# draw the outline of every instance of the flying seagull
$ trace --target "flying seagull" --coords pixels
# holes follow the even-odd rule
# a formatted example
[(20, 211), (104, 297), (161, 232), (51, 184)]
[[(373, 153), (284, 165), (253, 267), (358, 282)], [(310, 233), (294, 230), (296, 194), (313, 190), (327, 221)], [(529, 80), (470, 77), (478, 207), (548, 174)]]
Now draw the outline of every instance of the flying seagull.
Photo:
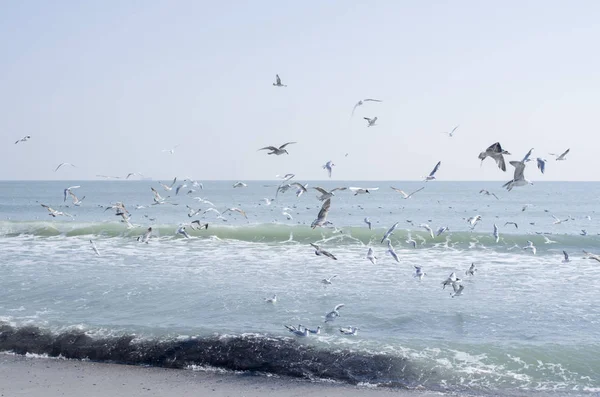
[(483, 189), (478, 192), (481, 194), (488, 195), (489, 197), (489, 195), (493, 196), (498, 200), (499, 198), (493, 193), (491, 193), (487, 190)]
[(421, 266), (414, 266), (415, 270), (415, 273), (413, 277), (415, 277), (419, 279), (421, 281), (426, 274), (425, 271), (424, 273)]
[(64, 162), (65, 163), (60, 163), (56, 168), (54, 171), (55, 172), (59, 169), (64, 166), (68, 166), (67, 165), (72, 167), (76, 167), (75, 165), (70, 163)]
[(518, 228), (518, 224), (515, 222), (508, 221), (510, 222), (506, 222), (504, 226), (506, 226), (510, 224), (514, 225), (517, 230)]
[(64, 197), (63, 202), (65, 202), (69, 194), (70, 192), (71, 194), (71, 189), (76, 189), (81, 187), (78, 185), (76, 186), (71, 186), (65, 189), (64, 188), (63, 194), (64, 192)]
[(186, 227), (184, 226), (182, 226), (178, 228), (176, 233), (179, 234), (183, 235), (185, 238), (189, 239), (190, 237), (188, 233), (185, 231)]
[(264, 147), (257, 150), (269, 150), (270, 152), (266, 154), (270, 155), (274, 154), (278, 156), (284, 154), (289, 154), (285, 147), (290, 144), (294, 144), (297, 142), (288, 142), (284, 144), (278, 147), (278, 148), (274, 146), (270, 146)]
[(326, 222), (327, 215), (329, 211), (331, 203), (331, 199), (329, 197), (323, 204), (318, 214), (317, 219), (316, 219), (312, 222), (311, 226), (313, 229), (317, 227), (322, 227), (327, 221)]
[(534, 255), (535, 255), (537, 250), (533, 243), (533, 242), (528, 240), (528, 245), (524, 247), (523, 246), (523, 250), (531, 250)]
[(377, 122), (378, 117), (371, 118), (365, 117), (363, 117), (368, 123), (367, 127), (371, 127), (376, 125), (376, 120)]
[(456, 126), (449, 132), (445, 131), (441, 133), (448, 134), (449, 137), (453, 137), (453, 135), (455, 131), (459, 126), (458, 125)]
[(555, 156), (557, 161), (559, 161), (566, 160), (565, 156), (569, 153), (570, 149), (570, 148), (563, 152), (562, 154), (558, 155), (554, 153), (548, 153), (551, 155)]
[(543, 175), (545, 171), (546, 161), (548, 160), (543, 159), (538, 157), (536, 160), (537, 162), (537, 166), (539, 170), (540, 170)]
[(272, 84), (274, 85), (272, 86), (281, 87), (287, 87), (287, 85), (282, 84), (281, 80), (278, 74), (276, 74), (276, 82)]
[(499, 239), (499, 233), (498, 228), (496, 224), (494, 224), (493, 227), (493, 235), (495, 239), (495, 242), (498, 243)]
[(175, 177), (170, 185), (167, 185), (160, 182), (158, 182), (164, 189), (166, 191), (171, 191), (177, 180), (177, 177)]
[(329, 177), (331, 178), (332, 171), (332, 167), (336, 165), (330, 160), (326, 164), (322, 166), (322, 168), (327, 170), (328, 172)]
[(171, 155), (173, 155), (175, 151), (175, 149), (180, 145), (176, 145), (174, 146), (170, 149), (163, 149), (162, 152), (166, 152), (170, 154)]
[(237, 182), (233, 184), (233, 187), (236, 188), (243, 187), (247, 187), (247, 184), (246, 184), (242, 182)]
[(563, 250), (564, 259), (563, 259), (562, 263), (566, 263), (570, 262), (569, 256), (567, 252)]
[(28, 135), (16, 141), (15, 144), (17, 144), (21, 142), (25, 142), (29, 140), (32, 137)]
[(324, 250), (317, 245), (313, 243), (310, 243), (310, 244), (314, 249), (315, 247), (315, 255), (320, 256), (322, 255), (332, 259), (334, 260), (338, 260), (337, 259), (334, 255), (329, 252), (325, 250)]
[(480, 153), (478, 157), (481, 161), (481, 165), (486, 157), (490, 157), (495, 160), (497, 165), (502, 171), (506, 171), (506, 167), (503, 155), (510, 155), (510, 153), (503, 149), (498, 141), (487, 148), (485, 151)]
[(331, 285), (332, 283), (332, 279), (338, 276), (336, 275), (334, 275), (328, 278), (322, 279), (321, 282), (322, 283), (326, 285)]
[(464, 285), (459, 285), (456, 283), (454, 283), (452, 284), (454, 291), (451, 295), (452, 298), (458, 296), (462, 295), (462, 293), (464, 289)]
[(148, 243), (150, 238), (152, 234), (152, 227), (149, 227), (143, 235), (137, 238), (137, 241), (144, 243)]
[(472, 263), (468, 270), (465, 273), (465, 275), (472, 276), (474, 276), (475, 272), (479, 269), (476, 268), (474, 263)]
[(73, 218), (73, 216), (67, 213), (55, 210), (47, 205), (43, 204), (40, 205), (45, 208), (49, 211), (49, 215), (53, 217), (60, 216), (68, 216), (72, 218)]
[(373, 99), (363, 99), (356, 103), (352, 111), (352, 115), (353, 117), (356, 108), (363, 105), (366, 102), (382, 102), (381, 100)]
[(383, 238), (382, 238), (380, 243), (383, 243), (394, 231), (397, 227), (399, 223), (400, 222), (396, 222), (393, 226), (389, 228), (387, 232), (384, 234)]
[(245, 211), (241, 209), (236, 207), (231, 207), (233, 208), (229, 208), (222, 212), (222, 214), (224, 214), (228, 212), (237, 212), (244, 216), (247, 220), (248, 219), (247, 215)]
[(334, 320), (335, 320), (335, 318), (340, 316), (339, 312), (339, 308), (340, 309), (346, 305), (343, 304), (337, 304), (334, 309), (325, 315), (325, 322), (330, 322)]
[(323, 201), (332, 197), (335, 196), (334, 192), (339, 190), (340, 191), (346, 190), (348, 188), (344, 187), (341, 187), (335, 188), (330, 191), (328, 191), (320, 187), (313, 187), (313, 189), (314, 189), (321, 193), (321, 196), (317, 196), (317, 198), (321, 201)]
[(371, 263), (375, 265), (377, 262), (377, 258), (374, 253), (373, 249), (370, 246), (369, 248), (366, 257), (368, 259), (372, 262)]
[[(524, 177), (525, 161), (510, 161), (510, 163), (515, 169), (513, 179), (502, 186), (503, 187), (510, 191), (515, 187), (522, 186), (530, 184), (533, 185), (533, 183)], [(529, 154), (525, 157), (527, 158)]]
[(359, 194), (370, 194), (372, 190), (373, 191), (376, 191), (380, 189), (378, 188), (370, 188), (352, 187), (347, 188), (353, 192), (355, 196)]
[(365, 217), (364, 220), (364, 221), (368, 226), (370, 231), (371, 229), (372, 231), (372, 224), (369, 218), (367, 217)]
[(451, 285), (457, 284), (461, 282), (461, 279), (457, 278), (456, 274), (457, 273), (453, 272), (448, 276), (448, 278), (441, 283), (443, 285), (443, 289), (445, 289), (446, 286)]
[(435, 174), (438, 170), (441, 164), (441, 161), (439, 161), (434, 168), (430, 173), (425, 179), (425, 181), (435, 180)]
[(393, 247), (391, 243), (391, 240), (387, 239), (388, 249), (388, 251), (387, 251), (395, 260), (395, 261), (399, 263), (400, 262), (398, 256)]
[(391, 186), (389, 187), (403, 196), (403, 199), (407, 199), (411, 198), (414, 194), (424, 189), (425, 188), (424, 186), (416, 190), (409, 194), (406, 194), (404, 191)]
[(93, 240), (89, 239), (91, 240), (89, 240), (92, 248), (98, 257), (99, 256), (100, 256), (99, 250), (97, 248)]

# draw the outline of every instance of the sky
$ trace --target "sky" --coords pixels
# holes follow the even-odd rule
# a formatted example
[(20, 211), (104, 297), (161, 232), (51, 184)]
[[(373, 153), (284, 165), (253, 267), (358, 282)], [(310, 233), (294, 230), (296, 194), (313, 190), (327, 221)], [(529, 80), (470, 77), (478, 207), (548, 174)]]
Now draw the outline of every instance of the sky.
[[(599, 145), (600, 41), (600, 1), (365, 1), (343, 0), (290, 2), (274, 1), (80, 1), (0, 1), (0, 180), (53, 180), (98, 179), (96, 175), (123, 176), (135, 171), (158, 180), (188, 177), (198, 180), (271, 180), (277, 174), (295, 173), (297, 181), (328, 179), (322, 165), (331, 160), (336, 164), (331, 180), (416, 180), (428, 174), (438, 161), (442, 161), (437, 180), (511, 180), (513, 167), (502, 173), (490, 158), (481, 165), (477, 154), (498, 140), (518, 161), (533, 147), (533, 156), (549, 160), (544, 176), (530, 162), (524, 174), (532, 181), (599, 180), (597, 149)], [(271, 156), (258, 148), (290, 142), (289, 155)], [(365, 104), (350, 118), (354, 103), (363, 98), (377, 98), (384, 102)], [(556, 161), (548, 153), (562, 152), (571, 149), (566, 161)], [(369, 127), (363, 117), (378, 116), (377, 126)], [(288, 87), (273, 87), (276, 72)], [(77, 165), (53, 171), (62, 161)], [(442, 133), (460, 125), (452, 138)], [(29, 142), (13, 143), (28, 134)], [(162, 152), (177, 146), (173, 154)]]

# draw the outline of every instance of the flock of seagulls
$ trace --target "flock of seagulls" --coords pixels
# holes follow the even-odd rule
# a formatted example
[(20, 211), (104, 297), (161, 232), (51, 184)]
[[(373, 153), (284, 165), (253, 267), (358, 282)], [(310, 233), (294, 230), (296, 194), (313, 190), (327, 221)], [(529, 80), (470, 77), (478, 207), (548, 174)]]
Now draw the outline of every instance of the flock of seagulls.
[[(370, 194), (379, 188), (347, 187), (339, 187), (329, 190), (316, 186), (309, 188), (318, 192), (317, 198), (322, 204), (316, 217), (310, 225), (312, 229), (320, 227), (329, 227), (334, 224), (327, 219), (336, 192), (348, 190), (355, 195)], [(530, 158), (534, 149), (530, 149), (522, 160), (515, 160), (508, 162), (514, 169), (513, 178), (501, 186), (510, 192), (513, 188), (534, 184), (525, 177), (526, 164), (534, 160)], [(210, 201), (199, 197), (194, 198), (201, 202), (212, 206), (204, 211), (186, 205), (188, 219), (214, 212), (223, 221), (225, 214), (233, 215), (237, 214), (248, 220), (247, 212), (243, 208), (231, 207), (219, 212)], [(274, 199), (264, 198), (264, 205), (270, 206), (279, 194), (294, 188), (298, 198), (309, 190), (308, 184), (289, 181), (296, 176), (290, 173), (279, 177), (282, 182), (277, 188)], [(499, 142), (495, 142), (479, 154), (478, 158), (483, 162), (488, 157), (494, 160), (499, 170), (506, 172), (505, 156), (511, 156), (510, 152), (506, 151)], [(158, 182), (165, 192), (173, 192), (177, 195), (190, 184), (193, 188), (186, 192), (190, 194), (197, 188), (203, 189), (202, 185), (188, 178), (181, 183), (176, 177), (169, 183)], [(452, 298), (462, 296), (465, 288), (456, 272), (452, 272), (441, 284), (443, 289), (450, 286), (453, 292), (449, 293)], [(174, 234), (188, 240), (192, 238), (186, 230), (187, 226), (193, 230), (208, 229), (209, 223), (197, 219), (180, 224)], [(386, 251), (398, 264), (400, 260), (393, 246), (390, 238), (398, 227), (400, 222), (395, 222), (383, 235), (379, 243), (387, 243)], [(105, 207), (105, 211), (112, 210), (130, 228), (135, 227), (130, 221), (130, 213), (121, 201)], [(286, 329), (295, 336), (306, 337), (312, 334), (320, 334), (321, 326), (311, 329), (300, 324), (297, 326), (285, 325)], [(290, 141), (277, 146), (267, 146), (257, 149), (271, 155), (280, 156), (284, 154), (289, 155), (287, 147), (298, 142)], [(80, 206), (86, 196), (79, 198), (74, 192), (79, 186), (69, 186), (63, 190), (63, 203), (70, 197), (74, 206)], [(179, 205), (169, 201), (171, 196), (163, 197), (157, 189), (151, 186), (153, 205)], [(341, 316), (340, 311), (345, 305), (340, 303), (324, 315), (324, 323), (331, 323)], [(337, 261), (337, 256), (315, 243), (310, 243), (315, 255)], [(440, 227), (435, 231), (426, 223), (418, 226), (427, 231), (432, 239), (450, 230), (447, 226)], [(426, 187), (421, 187), (408, 194), (399, 188), (389, 186), (404, 199), (410, 199)], [(53, 217), (62, 216), (74, 218), (71, 214), (56, 210), (45, 204), (40, 204)], [(152, 237), (153, 229), (149, 226), (142, 235), (136, 238), (138, 242), (148, 244)], [(352, 118), (357, 108), (369, 103), (381, 103), (379, 99), (366, 98), (358, 101), (354, 106), (351, 113)], [(434, 181), (442, 164), (439, 160), (423, 182)], [(357, 335), (358, 326), (339, 327), (339, 332), (344, 335)], [(369, 246), (365, 258), (373, 265), (377, 264), (378, 259), (373, 248)], [(546, 170), (547, 160), (538, 156), (535, 160), (538, 169), (543, 175)], [(414, 266), (414, 277), (420, 281), (427, 275), (422, 266)], [(479, 214), (466, 219), (472, 230), (482, 219)], [(334, 164), (330, 159), (322, 167), (331, 179)], [(364, 117), (369, 128), (377, 125), (378, 116)], [(549, 153), (558, 161), (565, 161), (570, 149), (559, 154)], [(474, 277), (477, 269), (473, 262), (465, 272), (466, 277)], [(492, 235), (497, 243), (500, 238), (499, 227), (494, 223)], [(528, 245), (521, 249), (531, 251), (535, 255), (537, 250), (532, 241), (528, 241)], [(327, 286), (332, 284), (337, 275), (322, 279), (321, 283)], [(54, 173), (67, 166), (76, 167), (73, 163), (63, 162), (54, 169)], [(277, 73), (273, 87), (286, 87)], [(101, 253), (93, 240), (89, 240), (91, 248), (98, 257)], [(278, 300), (275, 294), (268, 298), (264, 298), (265, 303), (276, 304)], [(413, 247), (418, 245), (409, 233), (405, 242)], [(293, 219), (289, 208), (284, 208), (282, 214), (289, 220)], [(600, 262), (600, 256), (584, 252), (587, 258)], [(442, 132), (452, 138), (459, 127), (458, 124), (448, 132)], [(486, 190), (480, 190), (479, 193), (499, 199), (497, 195)], [(241, 181), (232, 184), (233, 188), (244, 188), (248, 185)], [(372, 221), (366, 216), (363, 223), (372, 231)], [(25, 143), (32, 138), (28, 135), (18, 140), (14, 144)], [(178, 146), (162, 150), (172, 156)], [(570, 261), (568, 253), (563, 250), (563, 264)], [(135, 176), (144, 176), (140, 172), (128, 173), (125, 179)], [(570, 220), (555, 218), (554, 225)], [(517, 222), (506, 222), (504, 226), (512, 225), (518, 230)], [(528, 206), (524, 206), (521, 211), (525, 211)]]

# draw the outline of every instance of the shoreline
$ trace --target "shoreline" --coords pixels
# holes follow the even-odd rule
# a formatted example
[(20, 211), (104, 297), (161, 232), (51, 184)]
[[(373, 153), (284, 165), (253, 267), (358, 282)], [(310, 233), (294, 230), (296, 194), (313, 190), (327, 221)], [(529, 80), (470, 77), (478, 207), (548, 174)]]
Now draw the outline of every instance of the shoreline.
[(63, 396), (72, 397), (145, 396), (212, 396), (216, 397), (237, 396), (253, 397), (290, 396), (371, 397), (401, 396), (406, 397), (428, 397), (445, 395), (439, 392), (399, 389), (380, 387), (356, 386), (338, 383), (319, 382), (276, 376), (268, 376), (191, 370), (171, 369), (41, 357), (30, 357), (8, 353), (0, 353), (0, 396), (12, 396), (19, 395), (53, 397)]

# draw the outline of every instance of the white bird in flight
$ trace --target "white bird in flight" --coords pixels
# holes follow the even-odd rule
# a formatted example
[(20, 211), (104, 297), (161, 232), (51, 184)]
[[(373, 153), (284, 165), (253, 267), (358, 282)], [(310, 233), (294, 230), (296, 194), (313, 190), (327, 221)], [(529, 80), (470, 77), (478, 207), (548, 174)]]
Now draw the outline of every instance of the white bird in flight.
[(311, 225), (312, 228), (320, 227), (324, 226), (327, 221), (326, 222), (327, 215), (329, 211), (331, 203), (331, 199), (327, 199), (323, 204), (318, 214), (317, 219), (314, 220)]
[(273, 146), (269, 146), (258, 149), (259, 151), (262, 150), (269, 150), (270, 152), (266, 154), (270, 155), (274, 154), (278, 156), (284, 154), (289, 154), (287, 150), (285, 148), (286, 146), (291, 144), (295, 144), (297, 142), (288, 142), (278, 147)]
[(399, 223), (400, 222), (396, 222), (392, 227), (390, 227), (384, 235), (380, 242), (381, 243), (387, 239), (393, 233), (397, 227)]
[(376, 191), (380, 189), (378, 187), (374, 188), (369, 188), (353, 187), (349, 187), (348, 189), (353, 192), (355, 196), (359, 194), (369, 194), (373, 191)]
[(15, 144), (17, 144), (21, 142), (25, 142), (29, 140), (32, 137), (28, 135), (16, 141)]
[(534, 255), (536, 254), (537, 250), (533, 243), (533, 242), (528, 240), (528, 245), (524, 247), (523, 246), (523, 250), (531, 250)]
[(372, 224), (369, 218), (367, 217), (365, 217), (364, 220), (364, 221), (368, 226), (370, 231), (371, 229), (372, 231)]
[(481, 165), (486, 157), (490, 157), (495, 160), (496, 164), (502, 171), (506, 171), (506, 167), (505, 162), (503, 155), (510, 155), (510, 153), (502, 148), (498, 141), (490, 146), (484, 151), (480, 153), (478, 157), (481, 161)]
[(282, 82), (279, 75), (277, 73), (276, 75), (276, 82), (272, 84), (274, 85), (272, 86), (281, 87), (287, 87), (287, 85), (282, 84)]
[(160, 182), (158, 182), (163, 188), (166, 191), (171, 191), (177, 180), (177, 177), (175, 177), (169, 186)]
[(398, 256), (393, 247), (391, 243), (391, 240), (387, 239), (388, 248), (387, 252), (393, 257), (395, 261), (399, 263), (400, 262)]
[(321, 193), (321, 196), (317, 196), (317, 198), (321, 201), (323, 201), (336, 195), (333, 193), (338, 190), (341, 191), (348, 189), (345, 187), (341, 187), (335, 188), (330, 191), (328, 191), (320, 187), (313, 187), (313, 189), (314, 189)]
[(430, 173), (425, 179), (425, 181), (428, 181), (436, 179), (435, 175), (439, 168), (441, 164), (441, 161), (439, 161), (434, 168)]
[(70, 163), (64, 162), (65, 163), (61, 163), (55, 168), (54, 172), (55, 172), (59, 169), (64, 166), (68, 166), (67, 165), (72, 167), (76, 167), (75, 165)]
[(332, 169), (334, 165), (335, 167), (335, 165), (331, 160), (327, 162), (322, 168), (327, 170), (329, 176), (331, 179)]
[(96, 254), (98, 256), (100, 256), (99, 250), (97, 248), (93, 240), (89, 239), (91, 246), (93, 250)]
[(246, 184), (242, 182), (237, 182), (233, 184), (233, 186), (234, 188), (247, 187), (247, 184)]
[(453, 137), (454, 133), (459, 126), (458, 124), (457, 126), (456, 126), (449, 132), (445, 131), (441, 133), (448, 134), (449, 137)]
[(367, 120), (367, 127), (371, 127), (376, 125), (376, 120), (377, 122), (378, 117), (370, 118), (366, 117), (362, 117), (366, 120)]
[(358, 101), (354, 106), (352, 111), (352, 115), (353, 117), (356, 108), (363, 105), (366, 102), (381, 102), (383, 101), (376, 99), (372, 99), (369, 98)]
[(334, 309), (326, 314), (325, 317), (325, 322), (330, 322), (334, 320), (335, 320), (336, 317), (340, 317), (339, 309), (340, 309), (346, 305), (343, 304), (337, 304)]
[(570, 149), (570, 148), (566, 150), (566, 151), (559, 155), (554, 153), (548, 153), (551, 155), (555, 156), (557, 161), (559, 161), (566, 160), (565, 156), (569, 153)]
[(424, 189), (425, 188), (424, 186), (416, 190), (409, 194), (406, 194), (404, 191), (391, 186), (389, 187), (403, 196), (403, 199), (407, 199), (411, 198), (414, 194)]
[(377, 258), (374, 253), (373, 249), (370, 246), (369, 248), (366, 257), (367, 259), (371, 261), (371, 263), (375, 265), (377, 262)]
[(421, 266), (414, 266), (415, 270), (415, 273), (413, 277), (417, 278), (421, 281), (426, 274), (425, 271), (424, 273)]
[(175, 149), (180, 145), (176, 145), (174, 146), (170, 149), (163, 149), (162, 152), (166, 152), (170, 154), (171, 155), (173, 155), (175, 151)]

